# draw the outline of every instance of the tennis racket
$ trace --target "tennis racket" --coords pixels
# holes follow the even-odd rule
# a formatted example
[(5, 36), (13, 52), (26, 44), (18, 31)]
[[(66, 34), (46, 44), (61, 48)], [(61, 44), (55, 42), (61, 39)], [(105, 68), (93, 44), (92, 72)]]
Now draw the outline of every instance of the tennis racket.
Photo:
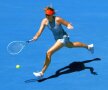
[(32, 40), (24, 41), (14, 41), (10, 42), (7, 46), (7, 51), (10, 53), (8, 54), (14, 55), (18, 54), (23, 50), (25, 46), (29, 44), (29, 43), (34, 41), (33, 38)]

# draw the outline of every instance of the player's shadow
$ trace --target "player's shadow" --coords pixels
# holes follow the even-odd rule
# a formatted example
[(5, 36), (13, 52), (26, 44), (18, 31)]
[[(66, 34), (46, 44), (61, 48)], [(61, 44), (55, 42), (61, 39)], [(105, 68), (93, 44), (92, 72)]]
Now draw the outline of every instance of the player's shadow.
[[(69, 65), (62, 68), (56, 71), (55, 74), (50, 76), (46, 78), (44, 78), (40, 80), (39, 79), (38, 82), (42, 82), (49, 79), (56, 78), (59, 76), (64, 75), (62, 74), (67, 74), (80, 71), (87, 69), (91, 71), (89, 72), (94, 75), (97, 75), (97, 73), (95, 72), (93, 67), (89, 67), (84, 64), (87, 63), (94, 61), (98, 61), (102, 59), (99, 58), (95, 58), (91, 60), (87, 60), (80, 62), (73, 62), (69, 64)], [(32, 80), (28, 80), (24, 81), (27, 83), (32, 82), (38, 81), (36, 79), (30, 79)]]

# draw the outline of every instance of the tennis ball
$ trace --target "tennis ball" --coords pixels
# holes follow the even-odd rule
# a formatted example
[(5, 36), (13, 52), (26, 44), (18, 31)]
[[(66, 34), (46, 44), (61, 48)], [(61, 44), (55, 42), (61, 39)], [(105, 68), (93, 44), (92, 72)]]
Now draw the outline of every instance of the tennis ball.
[(16, 69), (19, 69), (21, 66), (20, 65), (16, 65)]

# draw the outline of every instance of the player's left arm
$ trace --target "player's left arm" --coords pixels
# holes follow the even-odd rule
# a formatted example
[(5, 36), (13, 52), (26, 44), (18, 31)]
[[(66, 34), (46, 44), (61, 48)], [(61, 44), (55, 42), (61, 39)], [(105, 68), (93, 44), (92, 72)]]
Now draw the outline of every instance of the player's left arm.
[(64, 25), (69, 29), (73, 29), (73, 25), (70, 23), (59, 17), (56, 18), (58, 19), (56, 19), (59, 24), (63, 24)]

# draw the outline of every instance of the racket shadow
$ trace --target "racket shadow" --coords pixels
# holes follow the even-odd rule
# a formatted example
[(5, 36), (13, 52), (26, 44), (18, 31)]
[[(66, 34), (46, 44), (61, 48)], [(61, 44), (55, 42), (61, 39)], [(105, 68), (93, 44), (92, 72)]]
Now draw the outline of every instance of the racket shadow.
[(34, 82), (39, 81), (37, 82), (42, 82), (46, 80), (56, 78), (62, 75), (71, 73), (76, 72), (77, 72), (87, 69), (89, 70), (91, 74), (95, 75), (99, 75), (94, 71), (94, 68), (93, 67), (89, 67), (85, 65), (85, 63), (89, 63), (93, 61), (99, 61), (102, 59), (98, 58), (95, 58), (91, 60), (87, 60), (80, 62), (73, 62), (66, 66), (56, 71), (55, 74), (50, 76), (46, 78), (44, 78), (40, 80), (32, 79), (24, 81), (27, 83)]

